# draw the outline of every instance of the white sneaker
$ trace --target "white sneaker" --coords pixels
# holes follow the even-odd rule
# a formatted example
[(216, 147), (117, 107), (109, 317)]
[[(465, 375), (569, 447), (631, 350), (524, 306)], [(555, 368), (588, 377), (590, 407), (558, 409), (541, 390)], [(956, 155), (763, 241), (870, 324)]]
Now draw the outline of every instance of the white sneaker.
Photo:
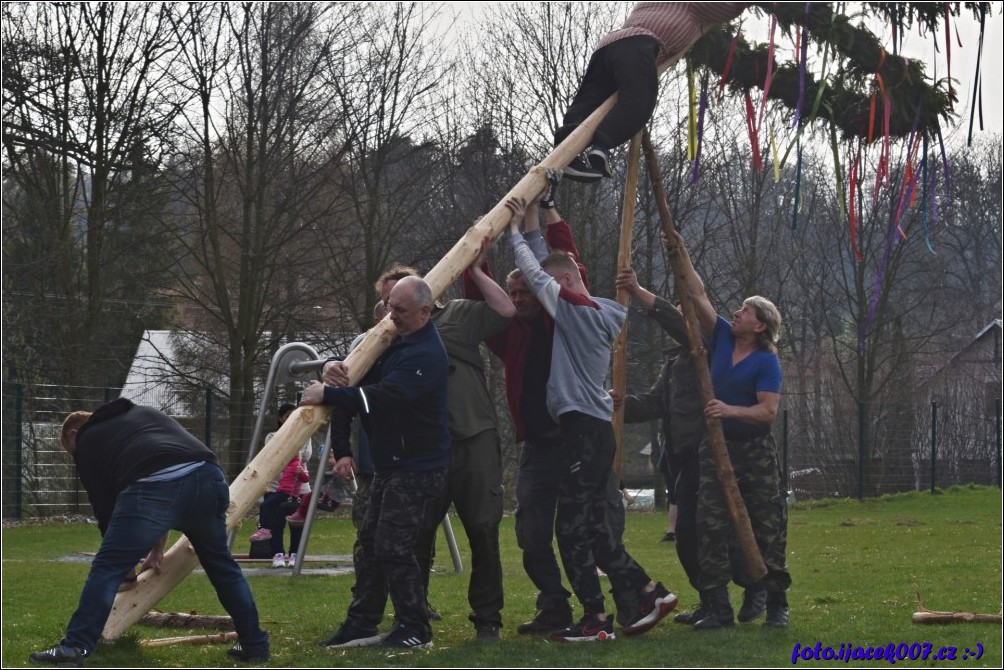
[(289, 555), (288, 559), (287, 566), (291, 568), (295, 566), (297, 558), (297, 554), (294, 552)]
[(273, 556), (272, 562), (272, 568), (282, 568), (286, 567), (285, 558), (284, 553), (278, 553)]

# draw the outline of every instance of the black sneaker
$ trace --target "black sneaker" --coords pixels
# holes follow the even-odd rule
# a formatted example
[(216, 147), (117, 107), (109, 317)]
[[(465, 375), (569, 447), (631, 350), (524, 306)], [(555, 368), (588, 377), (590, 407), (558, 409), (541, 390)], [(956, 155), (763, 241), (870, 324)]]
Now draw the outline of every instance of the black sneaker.
[(744, 590), (743, 602), (737, 614), (737, 620), (741, 623), (746, 623), (751, 622), (760, 617), (764, 612), (766, 608), (767, 594), (766, 588), (762, 586), (754, 586)]
[(662, 542), (675, 542), (676, 537), (674, 532), (668, 532), (659, 540)]
[(600, 181), (603, 177), (603, 173), (593, 168), (583, 154), (575, 158), (564, 170), (564, 174), (569, 178), (576, 181), (588, 183), (594, 183)]
[(675, 623), (687, 625), (693, 625), (708, 616), (709, 612), (703, 605), (699, 605), (693, 612), (677, 614), (674, 618)]
[(586, 614), (578, 623), (561, 630), (556, 631), (550, 634), (549, 639), (558, 642), (583, 642), (616, 640), (612, 618), (608, 617), (605, 621), (601, 621), (596, 614)]
[(647, 632), (670, 613), (677, 606), (678, 598), (664, 587), (661, 582), (656, 584), (654, 589), (650, 592), (640, 594), (640, 600), (637, 615), (631, 623), (621, 629), (626, 636), (637, 635)]
[(423, 634), (404, 624), (399, 624), (381, 641), (381, 646), (402, 649), (424, 649), (431, 648), (433, 645), (431, 632)]
[(268, 643), (256, 645), (246, 646), (239, 642), (227, 651), (227, 655), (236, 660), (248, 663), (262, 663), (270, 660), (270, 648)]
[(87, 656), (86, 652), (81, 649), (61, 644), (59, 644), (42, 651), (34, 652), (29, 655), (29, 661), (33, 663), (40, 664), (53, 665), (59, 667), (83, 667)]
[(587, 159), (592, 169), (604, 177), (611, 178), (612, 174), (609, 167), (609, 153), (604, 149), (593, 147), (587, 152)]
[(517, 626), (517, 633), (523, 635), (545, 635), (565, 628), (571, 625), (573, 621), (571, 609), (567, 601), (562, 601), (561, 606), (555, 606), (545, 610), (539, 610), (533, 619)]
[(387, 635), (379, 633), (375, 630), (362, 630), (345, 621), (340, 627), (333, 636), (319, 643), (320, 646), (328, 648), (346, 648), (372, 646), (381, 643)]

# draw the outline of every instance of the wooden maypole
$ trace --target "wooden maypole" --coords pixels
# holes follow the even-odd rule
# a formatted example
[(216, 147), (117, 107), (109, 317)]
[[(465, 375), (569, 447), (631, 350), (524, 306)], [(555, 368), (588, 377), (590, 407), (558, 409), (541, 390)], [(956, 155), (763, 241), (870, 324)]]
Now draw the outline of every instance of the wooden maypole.
[[(737, 484), (726, 446), (720, 419), (706, 416), (708, 442), (715, 463), (716, 475), (722, 487), (726, 503), (740, 547), (746, 561), (748, 573), (752, 580), (757, 581), (766, 576), (767, 570), (752, 531), (750, 519)], [(677, 295), (680, 300), (704, 406), (715, 398), (703, 339), (697, 319), (693, 295), (681, 271), (690, 262), (685, 249), (680, 244), (670, 249), (670, 261), (672, 265)], [(663, 232), (670, 241), (675, 239), (674, 223), (667, 202), (660, 169), (648, 135), (644, 133), (643, 142), (654, 195), (659, 211)]]
[[(547, 186), (546, 173), (551, 170), (561, 171), (590, 144), (596, 128), (618, 99), (615, 93), (604, 102), (505, 195), (495, 207), (482, 217), (424, 277), (437, 299), (480, 254), (482, 239), (496, 237), (505, 230), (512, 216), (504, 203), (510, 198), (520, 198), (528, 202), (539, 196)], [(231, 501), (227, 516), (227, 531), (233, 531), (258, 499), (302, 445), (304, 441), (324, 424), (330, 412), (326, 407), (299, 407), (230, 485)], [(105, 640), (117, 639), (188, 575), (199, 563), (187, 538), (182, 537), (165, 554), (159, 573), (147, 571), (138, 576), (135, 588), (118, 594), (102, 634)], [(388, 318), (370, 329), (360, 345), (345, 358), (350, 384), (357, 384), (393, 339), (394, 327)], [(660, 65), (657, 71), (660, 75), (675, 64), (692, 47), (693, 43)], [(699, 32), (703, 35), (718, 24), (705, 24)]]
[[(642, 133), (638, 132), (631, 140), (628, 153), (628, 164), (623, 197), (620, 235), (617, 262), (618, 269), (631, 266), (631, 256), (637, 187), (640, 168), (641, 139)], [(627, 375), (626, 355), (628, 332), (628, 323), (626, 319), (624, 326), (615, 342), (613, 350), (613, 391), (622, 398), (626, 395)], [(623, 448), (624, 404), (613, 413), (612, 421), (616, 442), (616, 448), (613, 468), (619, 484), (622, 470)], [(616, 298), (618, 303), (627, 307), (630, 295), (626, 289), (618, 288)]]

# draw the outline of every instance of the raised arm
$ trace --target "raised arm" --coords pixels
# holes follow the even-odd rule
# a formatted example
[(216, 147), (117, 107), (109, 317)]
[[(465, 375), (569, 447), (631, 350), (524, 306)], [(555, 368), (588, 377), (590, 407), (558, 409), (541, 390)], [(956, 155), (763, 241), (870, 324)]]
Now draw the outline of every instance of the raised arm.
[(620, 269), (616, 278), (616, 288), (620, 289), (624, 289), (638, 301), (646, 311), (650, 311), (654, 308), (656, 300), (656, 295), (639, 285), (635, 271), (629, 267)]
[(515, 307), (507, 294), (491, 277), (486, 274), (482, 268), (492, 244), (492, 238), (485, 238), (482, 243), (481, 253), (469, 269), (471, 278), (488, 307), (503, 317), (510, 318), (514, 317), (516, 313)]
[(705, 337), (709, 336), (713, 331), (716, 319), (716, 313), (707, 296), (703, 282), (697, 274), (694, 268), (679, 231), (673, 230), (673, 240), (663, 239), (664, 244), (675, 257), (675, 267), (682, 276), (692, 297), (697, 314), (696, 315), (702, 331)]

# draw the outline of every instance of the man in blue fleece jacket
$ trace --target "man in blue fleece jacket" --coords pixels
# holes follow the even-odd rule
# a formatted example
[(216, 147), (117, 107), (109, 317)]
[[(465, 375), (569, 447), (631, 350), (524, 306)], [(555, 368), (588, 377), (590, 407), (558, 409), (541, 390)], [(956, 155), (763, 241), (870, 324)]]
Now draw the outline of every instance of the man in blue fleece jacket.
[[(388, 303), (398, 335), (366, 375), (361, 386), (347, 387), (348, 371), (345, 362), (329, 361), (324, 368), (325, 384), (315, 383), (305, 390), (300, 404), (328, 404), (360, 415), (367, 434), (376, 471), (371, 490), (369, 506), (358, 536), (366, 559), (358, 568), (355, 592), (345, 622), (322, 646), (336, 648), (377, 645), (401, 648), (426, 648), (432, 644), (423, 577), (415, 553), (415, 538), (427, 504), (440, 493), (445, 483), (450, 454), (447, 401), (448, 358), (442, 340), (430, 318), (434, 303), (429, 285), (419, 277), (404, 277), (392, 288)], [(389, 595), (392, 600), (398, 623), (387, 636), (377, 633)], [(340, 474), (340, 460), (334, 468)]]

